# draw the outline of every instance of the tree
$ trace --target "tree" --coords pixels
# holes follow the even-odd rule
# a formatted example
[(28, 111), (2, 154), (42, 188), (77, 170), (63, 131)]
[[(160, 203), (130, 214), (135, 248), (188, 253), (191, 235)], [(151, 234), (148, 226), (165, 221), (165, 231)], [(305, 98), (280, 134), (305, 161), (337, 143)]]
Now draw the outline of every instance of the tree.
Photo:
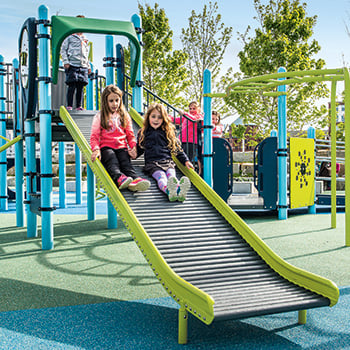
[[(320, 51), (320, 46), (316, 40), (311, 40), (314, 25), (316, 24), (317, 16), (307, 16), (305, 3), (301, 4), (299, 0), (270, 0), (267, 5), (262, 5), (260, 0), (254, 0), (254, 6), (257, 13), (256, 19), (259, 25), (255, 30), (255, 36), (249, 36), (250, 25), (244, 34), (238, 34), (245, 47), (239, 53), (241, 73), (225, 77), (226, 82), (239, 80), (244, 78), (278, 72), (277, 67), (284, 67), (289, 71), (320, 69), (325, 65), (324, 60), (312, 58)], [(316, 106), (319, 98), (328, 96), (328, 89), (324, 83), (310, 83), (308, 84), (297, 84), (288, 86), (287, 104), (288, 112), (287, 127), (294, 129), (301, 129), (304, 125), (316, 122), (323, 118), (327, 110), (326, 106)], [(227, 103), (236, 108), (242, 119), (246, 122), (254, 123), (266, 131), (276, 128), (278, 123), (277, 112), (277, 97), (267, 97), (262, 95), (234, 94), (226, 99)]]
[(232, 36), (232, 27), (226, 27), (221, 21), (221, 15), (217, 14), (218, 6), (216, 2), (214, 3), (209, 2), (209, 6), (204, 5), (202, 13), (198, 14), (193, 10), (188, 20), (189, 25), (187, 29), (182, 29), (182, 34), (181, 38), (184, 52), (188, 55), (187, 68), (192, 84), (187, 91), (187, 96), (189, 100), (196, 100), (201, 102), (203, 91), (203, 77), (205, 69), (211, 70), (212, 79), (214, 82), (219, 73), (224, 54)]
[(142, 26), (145, 31), (142, 38), (144, 44), (143, 49), (143, 78), (146, 87), (171, 104), (183, 106), (185, 102), (183, 94), (181, 94), (190, 84), (185, 66), (187, 55), (183, 51), (177, 50), (173, 51), (173, 46), (172, 39), (173, 33), (169, 26), (169, 21), (165, 13), (164, 9), (159, 8), (159, 4), (155, 3), (154, 8), (147, 4), (144, 6), (138, 5), (142, 22)]

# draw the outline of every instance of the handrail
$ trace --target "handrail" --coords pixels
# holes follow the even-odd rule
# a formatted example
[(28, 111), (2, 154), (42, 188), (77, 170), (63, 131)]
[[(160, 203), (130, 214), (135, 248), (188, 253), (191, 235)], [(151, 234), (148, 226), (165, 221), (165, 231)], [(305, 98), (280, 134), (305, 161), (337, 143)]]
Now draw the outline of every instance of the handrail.
[(16, 143), (22, 139), (22, 136), (20, 135), (15, 138), (9, 141), (4, 145), (0, 147), (0, 153), (2, 152)]

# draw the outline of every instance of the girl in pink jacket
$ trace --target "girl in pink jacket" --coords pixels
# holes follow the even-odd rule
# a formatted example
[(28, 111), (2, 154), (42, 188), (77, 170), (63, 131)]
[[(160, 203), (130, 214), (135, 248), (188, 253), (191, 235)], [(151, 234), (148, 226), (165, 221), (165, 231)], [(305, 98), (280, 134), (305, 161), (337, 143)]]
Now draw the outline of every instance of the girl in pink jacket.
[(198, 130), (198, 124), (203, 122), (203, 116), (200, 110), (200, 105), (196, 101), (192, 101), (189, 105), (189, 113), (181, 112), (182, 117), (175, 118), (175, 123), (179, 125), (181, 121), (181, 133), (180, 138), (182, 145), (183, 149), (189, 158), (191, 162), (195, 162), (197, 160), (199, 174), (201, 174), (201, 160), (202, 148), (199, 143)]
[(136, 172), (131, 163), (130, 157), (136, 157), (136, 140), (133, 132), (131, 119), (126, 110), (122, 102), (122, 91), (117, 87), (113, 85), (109, 85), (103, 91), (101, 98), (101, 111), (96, 114), (92, 123), (90, 141), (92, 152), (91, 158), (93, 163), (98, 157), (120, 190), (127, 188), (132, 191), (144, 191), (148, 189), (150, 185), (149, 181), (137, 176)]

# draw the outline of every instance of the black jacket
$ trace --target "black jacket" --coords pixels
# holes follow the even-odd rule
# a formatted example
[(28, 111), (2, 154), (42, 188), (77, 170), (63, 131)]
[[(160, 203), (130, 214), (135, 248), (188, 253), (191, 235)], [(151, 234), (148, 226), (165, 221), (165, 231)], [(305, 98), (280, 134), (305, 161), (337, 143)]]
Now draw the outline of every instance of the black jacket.
[[(159, 161), (168, 159), (172, 159), (171, 153), (168, 147), (168, 141), (165, 132), (161, 128), (155, 129), (150, 126), (145, 133), (142, 148), (140, 145), (138, 139), (137, 148), (137, 158), (144, 153), (145, 164), (155, 161)], [(181, 163), (184, 164), (189, 160), (187, 156), (180, 147), (176, 156)]]

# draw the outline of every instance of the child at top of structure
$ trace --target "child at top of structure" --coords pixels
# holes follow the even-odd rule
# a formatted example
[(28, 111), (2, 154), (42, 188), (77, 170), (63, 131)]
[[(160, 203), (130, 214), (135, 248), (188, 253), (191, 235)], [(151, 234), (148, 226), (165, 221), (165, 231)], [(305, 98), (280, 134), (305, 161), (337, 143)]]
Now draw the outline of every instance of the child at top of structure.
[(181, 148), (180, 141), (176, 138), (174, 125), (171, 123), (165, 107), (158, 103), (154, 103), (148, 109), (144, 118), (143, 126), (138, 135), (137, 151), (137, 157), (144, 153), (145, 165), (144, 169), (146, 173), (150, 174), (157, 182), (159, 189), (167, 195), (170, 201), (175, 201), (177, 200), (182, 202), (186, 199), (187, 193), (190, 188), (190, 181), (187, 177), (183, 176), (180, 181), (176, 178), (175, 163), (172, 158), (172, 154), (176, 156), (180, 162), (188, 168), (193, 168), (192, 164)]
[[(88, 84), (88, 75), (91, 71), (88, 57), (89, 55), (89, 40), (81, 33), (74, 33), (65, 39), (62, 44), (60, 52), (65, 71), (66, 79), (66, 84), (68, 85), (67, 94), (67, 110), (73, 110), (73, 105), (74, 93), (76, 100), (76, 110), (83, 110), (83, 87)], [(78, 15), (77, 18), (83, 18), (86, 16)]]
[(131, 119), (126, 110), (122, 102), (122, 91), (117, 87), (113, 85), (109, 85), (103, 91), (101, 97), (101, 110), (95, 115), (92, 123), (90, 141), (92, 152), (91, 158), (93, 162), (98, 158), (102, 163), (119, 189), (128, 189), (132, 191), (144, 191), (148, 189), (150, 185), (149, 181), (137, 176), (136, 172), (131, 163), (130, 157), (135, 158), (137, 153), (136, 146), (136, 140), (133, 132)]
[[(181, 119), (181, 132), (180, 139), (182, 143), (183, 148), (190, 159), (192, 160), (196, 154), (196, 150), (198, 153), (198, 148), (193, 145), (198, 145), (198, 123), (201, 123), (203, 120), (203, 114), (201, 114), (200, 105), (195, 101), (189, 102), (189, 112), (180, 111), (181, 118), (179, 117), (175, 118), (175, 123), (180, 124)], [(196, 155), (200, 156), (199, 154)]]
[(218, 137), (216, 138), (222, 137), (224, 128), (222, 124), (220, 122), (220, 113), (216, 111), (213, 110), (212, 113), (212, 123), (213, 127), (212, 132), (212, 137)]

